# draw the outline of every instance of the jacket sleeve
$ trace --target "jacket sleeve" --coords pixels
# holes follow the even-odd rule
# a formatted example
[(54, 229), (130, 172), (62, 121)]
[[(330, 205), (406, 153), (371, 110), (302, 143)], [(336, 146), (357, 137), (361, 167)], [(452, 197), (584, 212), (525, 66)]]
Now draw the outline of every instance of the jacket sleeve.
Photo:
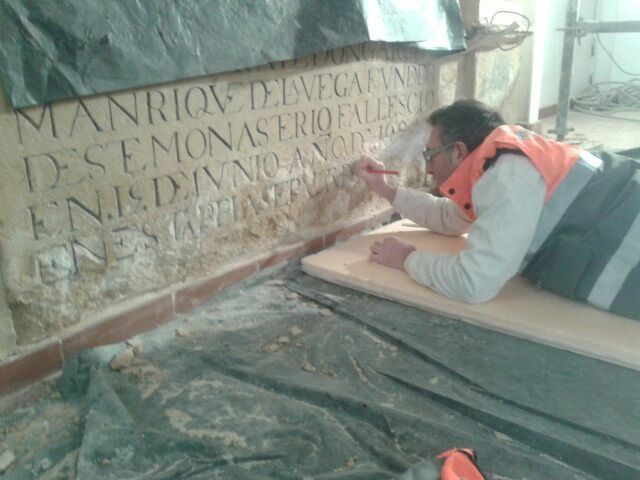
[(471, 220), (464, 214), (454, 202), (447, 198), (443, 198), (437, 197), (428, 193), (402, 187), (398, 187), (393, 203), (394, 208), (403, 216), (413, 221), (418, 225), (425, 227), (432, 231), (446, 235), (459, 235), (467, 232), (471, 224)]
[(543, 207), (546, 188), (543, 178), (530, 161), (521, 155), (505, 154), (500, 157), (494, 166), (485, 173), (472, 189), (472, 197), (477, 218), (469, 231), (466, 250), (454, 255), (425, 252), (414, 252), (405, 259), (405, 269), (414, 280), (448, 297), (470, 303), (480, 303), (491, 299), (499, 292), (507, 281), (516, 274), (531, 242)]

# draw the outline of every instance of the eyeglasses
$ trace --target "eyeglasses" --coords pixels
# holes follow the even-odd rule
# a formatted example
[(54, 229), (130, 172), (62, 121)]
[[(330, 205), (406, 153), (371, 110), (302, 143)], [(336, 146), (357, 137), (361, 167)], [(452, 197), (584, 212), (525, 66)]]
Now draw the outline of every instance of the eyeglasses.
[(433, 149), (425, 149), (422, 153), (424, 159), (427, 163), (431, 161), (432, 157), (454, 146), (455, 142)]

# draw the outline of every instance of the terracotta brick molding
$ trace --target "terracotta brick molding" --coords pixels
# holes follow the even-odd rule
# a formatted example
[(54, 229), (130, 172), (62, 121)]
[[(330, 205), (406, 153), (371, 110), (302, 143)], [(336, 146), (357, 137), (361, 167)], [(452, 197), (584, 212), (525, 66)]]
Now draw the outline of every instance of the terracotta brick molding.
[(63, 360), (61, 343), (59, 339), (55, 338), (44, 341), (32, 346), (30, 350), (17, 357), (8, 360), (0, 365), (0, 394), (5, 394), (9, 392), (14, 391), (26, 386), (31, 383), (38, 381), (62, 368)]
[(259, 264), (256, 260), (247, 264), (236, 268), (220, 275), (181, 289), (176, 292), (174, 301), (176, 313), (183, 313), (205, 302), (214, 295), (257, 272)]
[(123, 341), (143, 332), (151, 330), (175, 318), (171, 294), (164, 294), (143, 305), (135, 307), (126, 311), (72, 332), (63, 334), (62, 339), (64, 359), (81, 350)]

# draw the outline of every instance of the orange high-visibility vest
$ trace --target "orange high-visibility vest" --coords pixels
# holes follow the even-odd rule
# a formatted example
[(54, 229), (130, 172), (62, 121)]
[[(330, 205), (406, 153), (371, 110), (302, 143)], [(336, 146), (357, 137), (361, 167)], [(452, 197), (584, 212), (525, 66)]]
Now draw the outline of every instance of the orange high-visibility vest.
[(441, 480), (486, 480), (478, 466), (475, 452), (470, 449), (452, 449), (437, 456), (438, 459), (445, 459), (441, 471)]
[(476, 216), (473, 210), (472, 189), (476, 182), (485, 171), (484, 166), (486, 161), (495, 157), (497, 150), (502, 149), (518, 150), (528, 157), (541, 174), (547, 186), (545, 201), (549, 199), (578, 159), (579, 150), (569, 145), (546, 139), (536, 133), (519, 126), (509, 125), (504, 125), (493, 130), (482, 143), (468, 155), (452, 174), (440, 187), (441, 193), (455, 202), (470, 219), (475, 220)]

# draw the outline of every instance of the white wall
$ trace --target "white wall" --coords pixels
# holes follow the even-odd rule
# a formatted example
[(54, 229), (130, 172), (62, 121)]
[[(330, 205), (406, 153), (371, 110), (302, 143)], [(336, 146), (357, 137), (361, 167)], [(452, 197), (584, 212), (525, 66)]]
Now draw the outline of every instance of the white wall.
[(537, 48), (542, 50), (542, 77), (540, 87), (540, 108), (552, 105), (557, 103), (559, 84), (559, 75), (561, 62), (563, 33), (556, 30), (563, 27), (565, 23), (566, 11), (568, 0), (561, 0), (553, 1), (545, 0), (539, 3), (544, 5), (540, 5), (541, 12), (536, 29), (535, 34), (538, 38)]
[[(604, 45), (611, 53), (619, 65), (628, 72), (640, 76), (640, 32), (634, 33), (600, 34), (600, 39)], [(640, 21), (640, 0), (598, 0), (597, 15), (600, 21), (632, 20)], [(596, 42), (595, 53), (595, 64), (593, 82), (614, 81), (627, 81), (632, 77), (624, 73), (615, 66), (600, 44)], [(595, 41), (596, 35), (592, 35)]]
[[(560, 69), (563, 46), (563, 32), (556, 29), (564, 27), (567, 7), (569, 0), (542, 0), (538, 2), (529, 0), (539, 5), (535, 35), (536, 53), (542, 52), (542, 74), (539, 89), (539, 108), (557, 105), (560, 77)], [(571, 95), (577, 94), (590, 84), (607, 81), (625, 81), (631, 78), (616, 68), (596, 40), (596, 34), (589, 34), (575, 42), (574, 64), (571, 85)], [(584, 20), (609, 21), (640, 20), (640, 0), (581, 0), (579, 4), (579, 15)], [(600, 34), (600, 39), (611, 52), (618, 63), (626, 70), (640, 75), (640, 33), (623, 33), (609, 34)], [(531, 98), (535, 98), (535, 90)]]

